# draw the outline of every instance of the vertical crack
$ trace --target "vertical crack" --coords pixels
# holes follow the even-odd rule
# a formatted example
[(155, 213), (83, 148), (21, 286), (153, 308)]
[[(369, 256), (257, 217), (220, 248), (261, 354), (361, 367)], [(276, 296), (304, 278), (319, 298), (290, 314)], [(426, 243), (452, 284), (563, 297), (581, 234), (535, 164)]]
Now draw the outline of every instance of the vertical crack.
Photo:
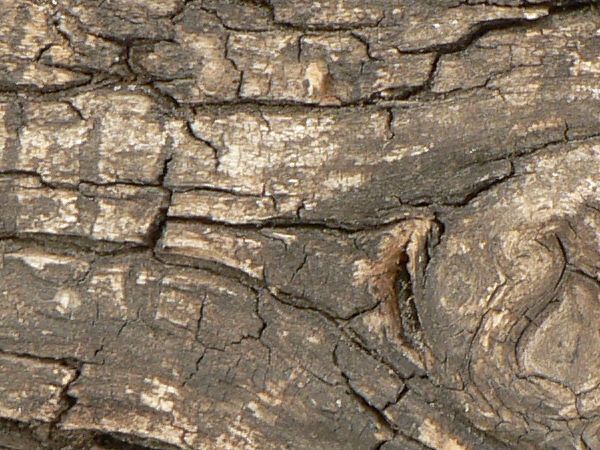
[(172, 201), (173, 191), (165, 186), (165, 181), (168, 174), (169, 165), (173, 158), (173, 154), (171, 153), (164, 159), (162, 171), (158, 178), (158, 183), (167, 191), (167, 197), (164, 203), (159, 209), (154, 225), (151, 228), (148, 239), (149, 245), (154, 252), (163, 233), (167, 222), (169, 209)]
[(63, 366), (75, 370), (73, 378), (67, 383), (65, 385), (60, 392), (60, 399), (66, 406), (59, 412), (54, 420), (50, 422), (49, 433), (49, 439), (51, 440), (54, 436), (60, 424), (72, 408), (77, 404), (78, 398), (69, 393), (69, 389), (79, 380), (83, 369), (83, 362), (78, 361), (76, 362), (71, 362), (66, 360), (61, 362)]

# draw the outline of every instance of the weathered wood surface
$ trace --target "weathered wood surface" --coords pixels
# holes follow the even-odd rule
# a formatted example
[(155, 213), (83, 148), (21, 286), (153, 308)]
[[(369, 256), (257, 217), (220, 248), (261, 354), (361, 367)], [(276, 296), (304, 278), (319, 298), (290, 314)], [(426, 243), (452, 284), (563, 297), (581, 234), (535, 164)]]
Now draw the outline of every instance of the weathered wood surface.
[(493, 0), (191, 0), (2, 0), (0, 16), (0, 449), (368, 449), (401, 450), (600, 449), (600, 16), (593, 1)]

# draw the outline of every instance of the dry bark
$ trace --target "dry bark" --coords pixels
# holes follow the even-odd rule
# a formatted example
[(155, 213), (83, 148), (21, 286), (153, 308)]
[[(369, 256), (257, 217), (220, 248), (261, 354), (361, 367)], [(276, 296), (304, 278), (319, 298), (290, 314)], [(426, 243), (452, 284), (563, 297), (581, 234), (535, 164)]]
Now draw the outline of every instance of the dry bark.
[(495, 0), (3, 0), (0, 16), (0, 449), (361, 449), (401, 450), (600, 449), (600, 77), (600, 17), (593, 1)]

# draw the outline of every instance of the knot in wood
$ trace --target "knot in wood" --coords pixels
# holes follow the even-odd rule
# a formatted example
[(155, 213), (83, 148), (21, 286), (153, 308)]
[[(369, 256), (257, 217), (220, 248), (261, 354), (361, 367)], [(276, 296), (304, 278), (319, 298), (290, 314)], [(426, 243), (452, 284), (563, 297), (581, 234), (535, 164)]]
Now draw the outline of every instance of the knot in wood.
[(445, 222), (446, 231), (428, 266), (424, 291), (417, 302), (425, 340), (431, 351), (428, 369), (439, 384), (445, 387), (464, 408), (465, 415), (479, 428), (490, 431), (512, 445), (518, 444), (528, 448), (579, 448), (582, 439), (590, 448), (600, 448), (598, 433), (600, 408), (600, 212), (599, 206), (600, 174), (600, 147), (585, 143), (536, 155), (516, 168), (516, 176), (481, 195), (465, 209), (451, 213)]

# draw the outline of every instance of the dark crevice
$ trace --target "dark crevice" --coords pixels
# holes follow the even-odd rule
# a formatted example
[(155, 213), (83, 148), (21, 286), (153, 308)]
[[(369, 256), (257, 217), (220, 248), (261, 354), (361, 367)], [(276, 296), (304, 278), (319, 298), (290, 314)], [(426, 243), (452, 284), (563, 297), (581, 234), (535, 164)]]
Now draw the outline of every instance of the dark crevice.
[(154, 450), (159, 449), (163, 450), (176, 449), (181, 449), (177, 446), (166, 445), (158, 442), (154, 445), (143, 445), (135, 442), (132, 437), (123, 435), (104, 433), (96, 433), (92, 440), (94, 444), (101, 446), (103, 450)]
[(49, 437), (52, 438), (53, 434), (62, 421), (73, 407), (76, 405), (78, 399), (69, 393), (69, 389), (77, 382), (81, 375), (83, 367), (83, 363), (79, 362), (75, 366), (71, 365), (67, 365), (65, 366), (75, 370), (73, 378), (63, 388), (60, 393), (61, 400), (64, 404), (64, 408), (62, 410), (50, 424), (50, 430)]
[(119, 243), (98, 239), (94, 239), (77, 236), (67, 235), (58, 235), (46, 233), (0, 233), (0, 242), (15, 242), (39, 246), (48, 250), (58, 252), (66, 252), (70, 254), (74, 254), (82, 252), (89, 252), (99, 256), (117, 256), (127, 254), (140, 254), (149, 253), (149, 246), (130, 243)]
[[(167, 197), (159, 209), (154, 223), (150, 228), (147, 239), (148, 245), (153, 252), (157, 247), (159, 241), (163, 234), (167, 224), (168, 215), (168, 211), (170, 207), (173, 193), (171, 190), (165, 188), (168, 192)], [(164, 187), (167, 176), (168, 175), (169, 165), (173, 157), (172, 155), (169, 155), (164, 159), (162, 171), (158, 179), (159, 184)]]
[(403, 94), (396, 97), (389, 98), (388, 100), (393, 101), (395, 100), (400, 101), (412, 100), (417, 97), (421, 94), (427, 92), (431, 92), (436, 73), (437, 73), (439, 63), (442, 53), (441, 51), (436, 51), (429, 73), (426, 80), (423, 84), (419, 85), (405, 91)]
[(41, 186), (51, 189), (61, 189), (75, 191), (80, 190), (85, 185), (97, 187), (131, 186), (143, 188), (159, 188), (164, 187), (160, 177), (158, 182), (145, 182), (125, 179), (117, 181), (99, 182), (87, 179), (81, 179), (76, 183), (69, 183), (53, 182), (47, 181), (41, 173), (33, 170), (10, 169), (8, 170), (0, 170), (0, 177), (6, 176), (15, 177), (33, 177), (37, 178)]
[(218, 148), (216, 144), (209, 140), (204, 138), (197, 133), (193, 128), (192, 122), (186, 121), (186, 126), (189, 133), (193, 138), (201, 142), (212, 150), (213, 154), (214, 162), (214, 167), (213, 169), (215, 173), (219, 171), (218, 170), (220, 165), (220, 156), (223, 151), (222, 149)]
[[(507, 181), (513, 177), (515, 173), (513, 161), (506, 159), (510, 165), (510, 172), (491, 181), (482, 182), (479, 186), (473, 186), (471, 190), (459, 200), (450, 202), (442, 202), (441, 205), (446, 206), (459, 207), (466, 206), (477, 198), (494, 189), (499, 185)], [(494, 161), (487, 161), (490, 163)]]
[(347, 391), (356, 401), (364, 409), (371, 414), (377, 424), (382, 428), (391, 431), (395, 429), (394, 425), (387, 419), (383, 412), (373, 406), (362, 396), (351, 387), (349, 378), (342, 371), (342, 376), (346, 383), (347, 387)]
[(396, 299), (400, 315), (400, 319), (402, 326), (403, 337), (413, 344), (417, 346), (423, 341), (422, 328), (416, 307), (413, 289), (413, 281), (405, 265), (398, 266), (398, 268), (394, 283)]
[(388, 420), (384, 413), (374, 406), (365, 398), (352, 387), (349, 376), (340, 368), (337, 356), (337, 350), (338, 346), (337, 343), (332, 352), (332, 361), (334, 365), (339, 371), (340, 374), (344, 380), (346, 387), (346, 392), (352, 396), (357, 402), (360, 405), (371, 414), (377, 424), (382, 428), (391, 432), (394, 428), (393, 424)]
[(422, 215), (415, 215), (415, 217), (409, 217), (370, 224), (355, 222), (346, 223), (337, 221), (305, 220), (300, 220), (289, 218), (272, 219), (254, 222), (234, 223), (216, 220), (209, 217), (197, 217), (191, 218), (171, 215), (168, 220), (173, 223), (184, 223), (214, 226), (220, 226), (233, 229), (244, 230), (279, 229), (293, 229), (303, 231), (328, 231), (335, 232), (346, 235), (351, 235), (362, 232), (375, 231), (390, 227), (409, 220), (412, 218), (422, 218)]
[(61, 358), (45, 356), (42, 356), (26, 352), (18, 352), (0, 349), (0, 355), (6, 355), (15, 357), (33, 360), (33, 361), (57, 364), (71, 369), (80, 367), (84, 363), (76, 358), (67, 357)]
[(140, 445), (134, 444), (118, 439), (112, 435), (106, 434), (102, 434), (94, 437), (93, 442), (97, 445), (101, 446), (105, 449), (109, 450), (152, 450), (152, 448)]

